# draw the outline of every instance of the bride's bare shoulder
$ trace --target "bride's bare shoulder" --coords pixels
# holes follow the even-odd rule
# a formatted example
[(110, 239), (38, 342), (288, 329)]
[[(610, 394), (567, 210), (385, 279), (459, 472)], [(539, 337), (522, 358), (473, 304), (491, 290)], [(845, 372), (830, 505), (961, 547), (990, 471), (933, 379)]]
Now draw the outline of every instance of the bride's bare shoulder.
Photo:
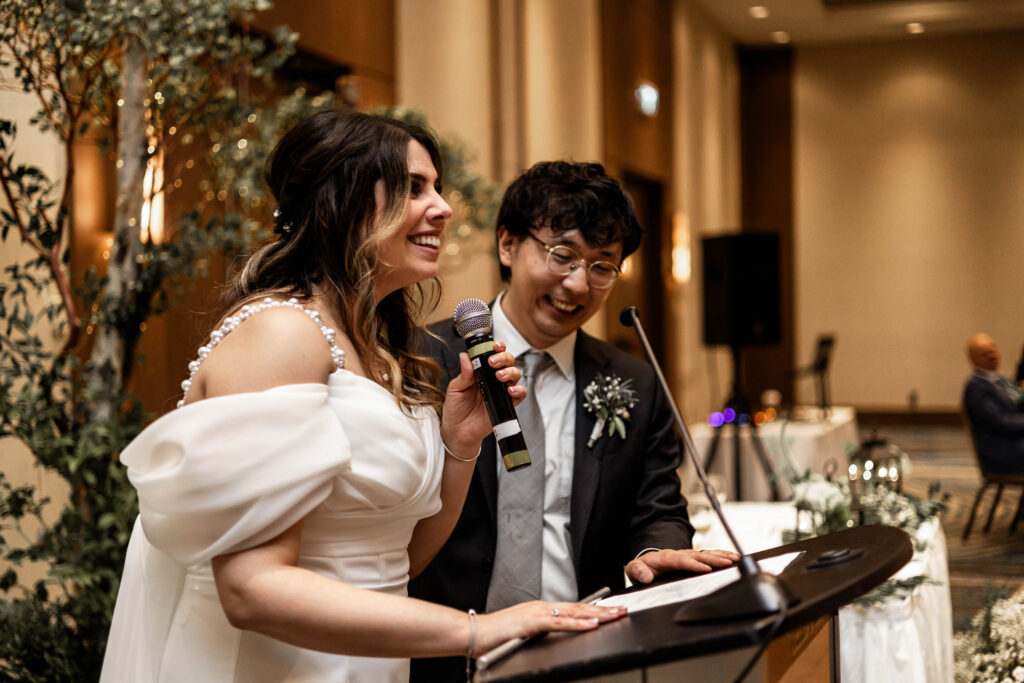
[(228, 394), (261, 391), (283, 385), (311, 383), (326, 383), (328, 376), (337, 368), (322, 322), (308, 314), (311, 310), (288, 306), (274, 306), (239, 319), (238, 311), (227, 317), (217, 344), (202, 361), (193, 382), (198, 394), (192, 400)]

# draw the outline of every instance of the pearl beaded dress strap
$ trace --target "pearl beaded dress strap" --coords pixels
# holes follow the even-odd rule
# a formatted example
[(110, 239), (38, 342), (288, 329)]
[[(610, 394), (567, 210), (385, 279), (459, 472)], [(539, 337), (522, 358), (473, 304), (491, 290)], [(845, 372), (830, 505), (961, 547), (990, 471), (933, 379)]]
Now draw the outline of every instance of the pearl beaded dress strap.
[(256, 304), (248, 304), (241, 307), (237, 313), (226, 318), (220, 327), (211, 332), (209, 341), (198, 349), (197, 358), (188, 364), (189, 376), (181, 385), (183, 392), (182, 399), (178, 401), (177, 407), (182, 407), (195, 375), (201, 363), (226, 335), (235, 329), (243, 322), (257, 313), (271, 308), (288, 307), (303, 311), (319, 328), (330, 346), (330, 352), (335, 365), (339, 370), (345, 366), (345, 351), (335, 345), (336, 332), (322, 321), (318, 312), (303, 307), (295, 297), (285, 301), (277, 300), (268, 297)]

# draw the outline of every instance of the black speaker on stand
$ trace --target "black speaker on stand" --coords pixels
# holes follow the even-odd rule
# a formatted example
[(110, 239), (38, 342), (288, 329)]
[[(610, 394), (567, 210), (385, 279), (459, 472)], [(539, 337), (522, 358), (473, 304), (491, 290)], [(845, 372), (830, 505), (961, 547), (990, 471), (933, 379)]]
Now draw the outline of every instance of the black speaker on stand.
[(744, 395), (742, 383), (742, 351), (743, 347), (774, 345), (780, 342), (781, 330), (779, 240), (775, 233), (744, 233), (703, 238), (704, 332), (704, 344), (730, 346), (733, 370), (730, 394), (722, 411), (724, 415), (732, 415), (733, 419), (716, 426), (705, 461), (705, 469), (710, 471), (715, 459), (724, 429), (731, 428), (734, 441), (733, 483), (736, 500), (742, 500), (742, 467), (740, 427), (745, 425), (750, 431), (751, 441), (759, 463), (770, 487), (773, 500), (779, 500), (779, 490), (772, 466), (752, 418), (752, 402)]

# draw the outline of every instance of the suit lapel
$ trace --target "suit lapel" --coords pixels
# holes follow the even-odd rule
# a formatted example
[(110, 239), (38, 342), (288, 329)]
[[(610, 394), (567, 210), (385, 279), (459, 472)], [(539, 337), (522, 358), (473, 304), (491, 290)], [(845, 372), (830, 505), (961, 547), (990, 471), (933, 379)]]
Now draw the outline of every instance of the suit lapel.
[[(591, 337), (580, 330), (578, 334), (574, 358), (576, 392), (575, 441), (574, 465), (570, 509), (570, 533), (573, 549), (574, 564), (581, 557), (583, 540), (595, 501), (595, 497), (600, 477), (601, 457), (607, 439), (599, 439), (592, 448), (588, 448), (587, 442), (596, 420), (595, 416), (588, 413), (583, 406), (583, 389), (608, 365), (609, 360), (600, 347)], [(577, 563), (577, 576), (580, 569)]]
[(495, 528), (497, 516), (497, 496), (498, 492), (497, 471), (497, 459), (496, 442), (493, 436), (489, 436), (483, 442), (480, 456), (475, 467), (475, 475), (479, 481), (482, 489), (487, 508), (492, 524), (491, 528)]

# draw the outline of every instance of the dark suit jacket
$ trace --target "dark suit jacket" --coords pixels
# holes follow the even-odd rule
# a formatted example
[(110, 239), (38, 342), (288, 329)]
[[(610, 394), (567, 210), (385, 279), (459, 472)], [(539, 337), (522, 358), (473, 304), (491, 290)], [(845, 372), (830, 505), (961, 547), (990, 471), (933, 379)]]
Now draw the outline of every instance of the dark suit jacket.
[(975, 373), (966, 383), (963, 394), (963, 406), (970, 425), (977, 455), (984, 473), (1013, 473), (1024, 472), (1024, 410), (1012, 400), (1006, 391), (981, 374)]
[[(692, 531), (676, 470), (682, 454), (668, 405), (660, 390), (652, 366), (580, 331), (574, 353), (576, 390), (575, 451), (569, 527), (579, 598), (608, 585), (614, 590), (624, 588), (623, 566), (645, 548), (691, 548)], [(499, 464), (492, 435), (484, 441), (462, 514), (448, 541), (425, 571), (410, 583), (410, 595), (465, 610), (471, 608), (484, 612), (496, 548), (497, 468)], [(631, 411), (625, 440), (604, 432), (591, 449), (585, 445), (597, 419), (583, 408), (583, 389), (600, 373), (630, 379), (638, 400)], [(458, 371), (458, 352), (466, 349), (450, 319), (431, 327), (444, 341), (431, 343), (429, 352), (442, 366), (442, 389)], [(412, 681), (464, 680), (464, 660), (414, 660)]]

